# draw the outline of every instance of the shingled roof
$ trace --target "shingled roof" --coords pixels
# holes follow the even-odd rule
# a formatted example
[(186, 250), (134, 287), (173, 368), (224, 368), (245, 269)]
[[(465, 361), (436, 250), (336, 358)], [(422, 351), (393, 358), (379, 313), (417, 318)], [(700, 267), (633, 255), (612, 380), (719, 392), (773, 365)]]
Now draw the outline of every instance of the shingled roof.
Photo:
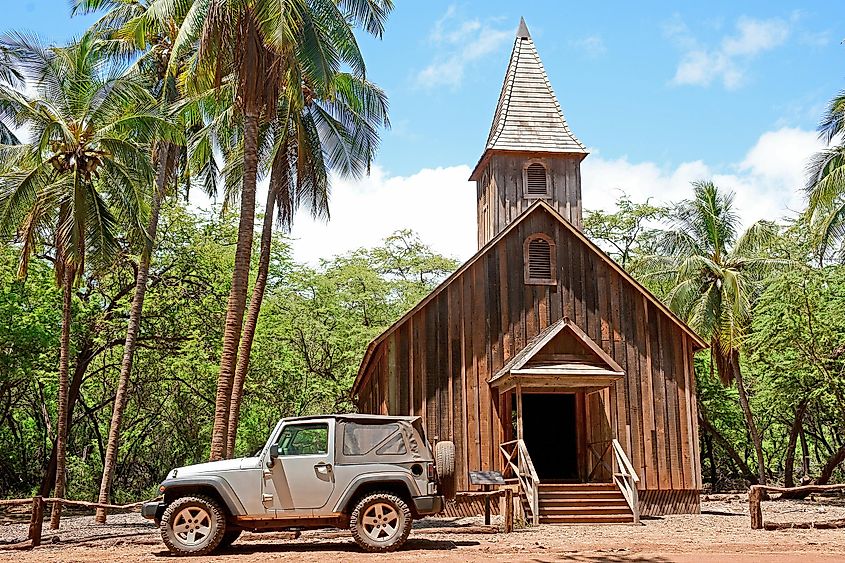
[(588, 154), (586, 148), (571, 132), (547, 76), (525, 22), (521, 19), (502, 89), (484, 152), (501, 150), (506, 151)]

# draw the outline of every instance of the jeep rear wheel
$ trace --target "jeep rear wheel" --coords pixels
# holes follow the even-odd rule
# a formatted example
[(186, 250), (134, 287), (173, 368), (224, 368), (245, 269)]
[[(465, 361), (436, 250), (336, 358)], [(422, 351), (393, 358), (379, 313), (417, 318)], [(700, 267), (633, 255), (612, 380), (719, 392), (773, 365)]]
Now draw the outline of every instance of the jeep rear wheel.
[(220, 506), (212, 499), (201, 496), (190, 496), (176, 499), (166, 508), (162, 516), (160, 528), (162, 539), (170, 551), (177, 555), (203, 555), (212, 552), (221, 542), (224, 536), (226, 523), (224, 513)]
[(411, 531), (412, 517), (410, 509), (407, 503), (399, 497), (390, 493), (375, 493), (362, 498), (355, 507), (350, 518), (350, 528), (356, 543), (366, 551), (373, 552), (387, 552), (394, 551), (403, 545)]

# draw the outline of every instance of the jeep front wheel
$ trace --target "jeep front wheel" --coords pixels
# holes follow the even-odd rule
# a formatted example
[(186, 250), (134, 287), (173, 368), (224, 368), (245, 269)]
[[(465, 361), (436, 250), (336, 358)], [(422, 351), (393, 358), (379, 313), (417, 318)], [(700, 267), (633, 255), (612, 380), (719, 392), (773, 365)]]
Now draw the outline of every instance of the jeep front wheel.
[(369, 552), (388, 552), (397, 550), (406, 540), (410, 532), (412, 523), (412, 517), (410, 509), (407, 503), (399, 497), (390, 493), (375, 493), (362, 498), (355, 507), (350, 517), (350, 526), (353, 537), (360, 547)]
[(212, 552), (221, 542), (224, 536), (226, 523), (224, 513), (220, 506), (212, 499), (201, 496), (190, 496), (176, 499), (166, 508), (162, 516), (160, 528), (162, 539), (172, 553), (179, 555), (203, 555)]

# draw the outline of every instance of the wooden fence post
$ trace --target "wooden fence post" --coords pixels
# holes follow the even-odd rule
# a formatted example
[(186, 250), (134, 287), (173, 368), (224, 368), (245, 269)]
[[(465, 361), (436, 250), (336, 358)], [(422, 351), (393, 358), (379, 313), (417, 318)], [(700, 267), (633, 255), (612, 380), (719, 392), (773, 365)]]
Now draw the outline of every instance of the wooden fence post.
[(504, 509), (502, 512), (504, 520), (504, 533), (510, 533), (513, 531), (514, 523), (513, 496), (513, 490), (509, 487), (504, 488)]
[(32, 510), (28, 537), (31, 542), (31, 547), (38, 547), (41, 543), (42, 528), (44, 511), (44, 501), (42, 496), (35, 496), (32, 500)]
[(761, 504), (763, 488), (757, 485), (750, 486), (748, 497), (749, 497), (749, 508), (751, 520), (751, 529), (760, 529), (764, 528)]

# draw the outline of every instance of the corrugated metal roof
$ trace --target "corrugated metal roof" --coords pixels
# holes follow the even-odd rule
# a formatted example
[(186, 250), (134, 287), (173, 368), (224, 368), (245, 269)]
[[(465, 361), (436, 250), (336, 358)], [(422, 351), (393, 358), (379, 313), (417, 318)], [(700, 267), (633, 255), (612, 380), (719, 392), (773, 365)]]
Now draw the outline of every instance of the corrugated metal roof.
[(486, 146), (486, 150), (500, 150), (587, 154), (586, 148), (571, 132), (547, 76), (525, 22), (521, 20), (520, 24)]

